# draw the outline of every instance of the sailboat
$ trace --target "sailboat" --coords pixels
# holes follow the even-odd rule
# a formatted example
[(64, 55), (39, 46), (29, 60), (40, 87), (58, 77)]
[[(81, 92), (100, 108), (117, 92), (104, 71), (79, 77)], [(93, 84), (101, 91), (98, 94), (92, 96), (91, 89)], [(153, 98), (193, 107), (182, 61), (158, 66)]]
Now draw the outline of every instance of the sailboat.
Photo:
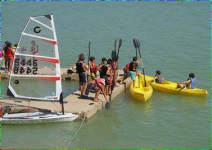
[(55, 122), (71, 121), (75, 120), (79, 116), (71, 113), (64, 113), (64, 109), (62, 87), (61, 80), (60, 65), (57, 39), (53, 16), (54, 15), (44, 15), (42, 16), (38, 16), (30, 17), (25, 27), (22, 32), (18, 43), (18, 47), (20, 47), (20, 51), (16, 51), (14, 55), (14, 59), (11, 72), (10, 73), (9, 83), (7, 93), (9, 97), (32, 101), (39, 101), (52, 102), (60, 102), (62, 108), (62, 112), (54, 113), (45, 113), (41, 112), (29, 113), (31, 112), (25, 113), (5, 114), (2, 118), (2, 124), (27, 124)]

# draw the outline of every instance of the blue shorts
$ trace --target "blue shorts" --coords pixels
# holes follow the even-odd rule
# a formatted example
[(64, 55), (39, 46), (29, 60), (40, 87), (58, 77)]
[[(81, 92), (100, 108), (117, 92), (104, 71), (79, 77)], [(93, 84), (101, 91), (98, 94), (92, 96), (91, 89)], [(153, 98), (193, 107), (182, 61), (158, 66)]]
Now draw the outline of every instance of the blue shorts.
[(79, 78), (80, 82), (85, 83), (87, 82), (87, 74), (83, 72), (84, 73), (79, 73)]
[(131, 77), (131, 78), (134, 82), (136, 76), (136, 72), (132, 71), (129, 71), (129, 73)]

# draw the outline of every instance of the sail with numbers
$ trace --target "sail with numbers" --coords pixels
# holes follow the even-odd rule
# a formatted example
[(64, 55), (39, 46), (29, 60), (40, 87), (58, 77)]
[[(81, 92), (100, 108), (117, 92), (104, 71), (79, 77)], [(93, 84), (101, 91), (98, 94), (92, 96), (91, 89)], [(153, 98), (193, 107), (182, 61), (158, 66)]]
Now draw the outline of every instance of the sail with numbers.
[[(56, 33), (54, 25), (53, 16), (51, 15), (46, 15), (44, 16), (30, 17), (23, 31), (19, 40), (18, 47), (20, 47), (20, 50), (15, 52), (14, 57), (14, 61), (10, 75), (10, 79), (8, 89), (8, 96), (13, 96), (17, 98), (23, 98), (32, 100), (59, 101), (62, 90), (61, 84), (60, 65), (58, 50), (57, 40)], [(28, 92), (23, 90), (26, 86), (27, 82), (31, 84), (26, 87), (32, 90)], [(42, 91), (45, 89), (45, 92)]]
[(58, 112), (48, 113), (44, 113), (40, 112), (30, 113), (28, 108), (28, 113), (5, 114), (2, 118), (2, 124), (27, 124), (55, 122), (71, 121), (75, 120), (79, 116), (71, 113), (64, 113), (64, 106), (62, 93), (62, 89), (60, 67), (60, 62), (59, 58), (58, 45), (55, 28), (54, 24), (53, 15), (44, 15), (40, 16), (30, 17), (24, 29), (21, 34), (18, 44), (21, 50), (16, 50), (14, 55), (14, 59), (10, 76), (7, 94), (10, 97), (14, 97), (20, 99), (24, 99), (29, 101), (33, 101), (60, 102), (61, 104), (61, 108)]

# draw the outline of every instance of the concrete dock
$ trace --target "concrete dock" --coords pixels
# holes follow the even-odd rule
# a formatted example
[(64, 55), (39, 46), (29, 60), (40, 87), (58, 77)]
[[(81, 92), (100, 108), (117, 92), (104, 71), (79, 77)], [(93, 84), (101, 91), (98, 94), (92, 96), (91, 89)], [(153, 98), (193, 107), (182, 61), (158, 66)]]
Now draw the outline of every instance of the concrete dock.
[[(95, 94), (90, 92), (88, 98), (81, 98), (80, 96), (80, 92), (79, 90), (72, 93), (64, 99), (64, 108), (66, 113), (73, 113), (79, 115), (78, 119), (82, 119), (85, 115), (86, 119), (87, 119), (93, 116), (99, 110), (104, 109), (106, 101), (103, 95), (101, 94), (100, 93), (99, 98), (100, 102), (95, 102), (93, 101)], [(6, 99), (2, 99), (2, 112), (3, 114), (7, 112), (9, 113), (28, 112), (28, 105), (29, 105), (28, 101), (23, 101), (19, 100), (17, 101)], [(61, 106), (58, 102), (52, 103), (54, 102), (48, 102), (30, 101), (30, 112), (39, 112), (37, 111), (46, 112), (61, 112)], [(113, 100), (118, 95), (123, 92), (129, 87), (131, 83), (131, 80), (132, 79), (128, 78), (121, 83), (117, 83), (118, 86), (113, 89), (111, 100)], [(73, 80), (78, 80), (78, 75), (76, 74), (69, 74), (72, 81)], [(61, 71), (62, 78), (65, 73), (66, 76), (66, 72), (67, 68), (62, 68)], [(123, 71), (119, 71), (119, 78), (123, 75)], [(64, 78), (67, 79), (67, 76)]]
[[(71, 68), (72, 67), (62, 67), (61, 70), (61, 76), (62, 80), (79, 80), (78, 75), (77, 73), (68, 74), (67, 71), (67, 70)], [(5, 79), (9, 79), (9, 75), (7, 71), (6, 73), (5, 70), (1, 70), (1, 78)], [(48, 72), (46, 71), (42, 71), (43, 73), (46, 72)], [(48, 73), (49, 74), (52, 74), (50, 73), (49, 72), (49, 70)], [(121, 71), (122, 73), (124, 72), (122, 71)]]

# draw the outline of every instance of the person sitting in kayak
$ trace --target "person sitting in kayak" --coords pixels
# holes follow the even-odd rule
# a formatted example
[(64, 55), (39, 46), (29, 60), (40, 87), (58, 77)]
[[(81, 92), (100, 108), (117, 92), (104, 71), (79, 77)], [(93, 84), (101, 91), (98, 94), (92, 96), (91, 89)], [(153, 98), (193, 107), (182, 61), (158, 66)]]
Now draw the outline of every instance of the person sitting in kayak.
[(133, 57), (133, 61), (131, 62), (130, 63), (129, 69), (129, 73), (133, 82), (133, 86), (135, 89), (135, 78), (137, 74), (137, 67), (142, 60), (141, 56), (139, 60), (137, 60), (137, 57)]
[(126, 65), (123, 70), (124, 72), (124, 81), (128, 76), (128, 75), (130, 63), (126, 64)]
[(102, 63), (99, 65), (98, 69), (100, 73), (100, 78), (105, 78), (107, 70), (107, 59), (106, 58), (102, 58)]
[(97, 71), (97, 66), (95, 62), (95, 57), (90, 57), (90, 61), (89, 66), (91, 77), (93, 79), (97, 78), (97, 73), (96, 75)]
[[(179, 82), (177, 85), (177, 88), (194, 89), (196, 86), (196, 81), (195, 74), (194, 73), (190, 73), (189, 75), (189, 79), (188, 77), (187, 81), (183, 82)], [(186, 86), (182, 85), (185, 84), (186, 84)]]
[(157, 69), (155, 77), (151, 80), (149, 81), (150, 83), (154, 81), (159, 84), (164, 84), (165, 82), (165, 78), (161, 75), (161, 71), (159, 70), (158, 70)]
[(77, 63), (72, 66), (72, 69), (76, 72), (78, 73), (79, 77), (79, 82), (80, 86), (81, 96), (86, 96), (85, 94), (87, 87), (87, 75), (86, 71), (90, 70), (89, 69), (86, 65), (87, 64), (83, 61), (85, 60), (84, 54), (80, 54), (79, 57), (79, 59)]

